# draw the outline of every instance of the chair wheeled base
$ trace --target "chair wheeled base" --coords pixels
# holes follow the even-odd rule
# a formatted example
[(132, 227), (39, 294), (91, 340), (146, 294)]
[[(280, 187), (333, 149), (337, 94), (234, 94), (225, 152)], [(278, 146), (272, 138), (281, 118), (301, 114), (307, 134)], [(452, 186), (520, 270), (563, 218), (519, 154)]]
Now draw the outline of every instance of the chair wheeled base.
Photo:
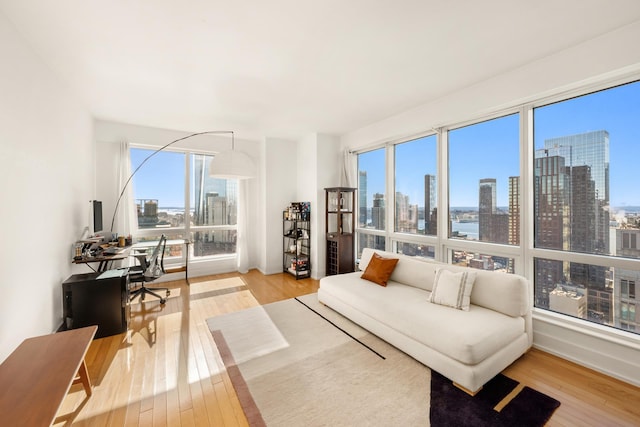
[(167, 299), (162, 297), (157, 293), (153, 291), (166, 291), (166, 297), (170, 296), (170, 292), (169, 288), (152, 288), (152, 289), (145, 287), (144, 283), (143, 281), (141, 287), (130, 293), (130, 301), (133, 301), (136, 297), (140, 296), (140, 301), (144, 301), (146, 294), (150, 294), (154, 296), (159, 299), (161, 304), (165, 304)]

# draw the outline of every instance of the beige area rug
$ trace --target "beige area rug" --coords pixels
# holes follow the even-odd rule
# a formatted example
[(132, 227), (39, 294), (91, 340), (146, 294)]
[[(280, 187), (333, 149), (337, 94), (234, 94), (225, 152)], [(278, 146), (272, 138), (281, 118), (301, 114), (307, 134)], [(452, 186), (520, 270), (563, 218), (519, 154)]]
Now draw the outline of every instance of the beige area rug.
[(316, 294), (209, 318), (207, 322), (222, 356), (246, 415), (251, 425), (288, 426), (402, 426), (429, 425), (430, 380), (431, 374), (428, 368), (329, 309), (318, 303)]

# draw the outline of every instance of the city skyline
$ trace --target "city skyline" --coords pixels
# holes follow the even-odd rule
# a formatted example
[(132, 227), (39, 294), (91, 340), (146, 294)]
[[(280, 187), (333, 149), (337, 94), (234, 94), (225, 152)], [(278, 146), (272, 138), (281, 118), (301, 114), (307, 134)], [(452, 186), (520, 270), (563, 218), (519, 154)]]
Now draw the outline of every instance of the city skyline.
[[(210, 226), (211, 228), (199, 228), (192, 231), (193, 249), (193, 257), (203, 257), (221, 254), (236, 253), (237, 233), (235, 229), (214, 229), (215, 226), (235, 226), (237, 222), (237, 181), (209, 177), (209, 167), (211, 156), (200, 154), (188, 154), (191, 165), (191, 174), (189, 184), (190, 209), (188, 213), (184, 211), (185, 201), (185, 154), (172, 152), (158, 152), (150, 158), (134, 177), (134, 196), (136, 200), (138, 212), (138, 227), (148, 229), (191, 226)], [(131, 149), (132, 171), (154, 151), (141, 149)]]
[[(640, 230), (637, 216), (625, 216), (625, 223), (611, 222), (608, 203), (610, 191), (610, 140), (608, 131), (598, 130), (579, 134), (549, 138), (534, 153), (533, 197), (534, 201), (534, 247), (586, 254), (640, 257)], [(640, 301), (636, 299), (635, 286), (640, 280), (640, 272), (580, 262), (546, 259), (535, 257), (534, 262), (534, 306), (634, 332), (640, 329), (640, 320), (636, 315), (636, 307)], [(478, 195), (478, 203), (474, 208), (477, 233), (472, 239), (491, 243), (519, 245), (520, 190), (519, 177), (510, 176), (508, 186), (510, 204), (507, 212), (497, 209), (497, 180), (493, 178), (480, 178), (474, 185)], [(427, 213), (425, 208), (419, 220), (419, 204), (428, 205), (427, 198), (429, 193), (425, 191), (423, 197), (413, 201), (396, 188), (393, 216), (397, 232), (425, 234)], [(483, 269), (499, 268), (513, 273), (513, 259), (459, 251), (453, 257), (453, 263)], [(398, 241), (396, 251), (414, 256), (428, 256), (429, 250), (427, 246)], [(365, 188), (369, 187), (367, 172), (359, 171), (359, 184)], [(361, 233), (366, 245), (382, 249), (367, 233)], [(459, 234), (454, 226), (451, 230), (451, 237), (467, 239), (465, 233)], [(369, 227), (379, 229), (372, 220)], [(425, 174), (425, 185), (431, 175)]]
[[(640, 81), (585, 96), (536, 108), (534, 114), (534, 151), (544, 147), (544, 140), (602, 130), (610, 134), (610, 207), (618, 209), (629, 207), (640, 208), (640, 194), (628, 178), (629, 171), (634, 169), (635, 159), (640, 158), (640, 131), (635, 118), (640, 117)], [(451, 130), (457, 134), (455, 144), (450, 150), (458, 149), (463, 152), (479, 145), (487, 148), (483, 150), (473, 150), (471, 155), (456, 158), (459, 163), (449, 166), (451, 207), (469, 207), (478, 206), (478, 194), (475, 185), (482, 178), (497, 178), (497, 207), (508, 208), (508, 180), (510, 176), (521, 176), (519, 168), (519, 117), (517, 113), (500, 118)], [(424, 179), (424, 174), (436, 175), (435, 143), (427, 156), (424, 148), (407, 146), (406, 160), (401, 170), (396, 170), (396, 190), (410, 196), (410, 200), (420, 200), (420, 193), (415, 187), (415, 183)], [(370, 206), (374, 193), (385, 193), (384, 148), (359, 154), (358, 170), (377, 171), (368, 175), (367, 201)], [(479, 173), (478, 168), (482, 165), (490, 165), (491, 175)], [(435, 135), (430, 135), (419, 140), (431, 138), (435, 141)], [(515, 159), (512, 165), (503, 159)]]

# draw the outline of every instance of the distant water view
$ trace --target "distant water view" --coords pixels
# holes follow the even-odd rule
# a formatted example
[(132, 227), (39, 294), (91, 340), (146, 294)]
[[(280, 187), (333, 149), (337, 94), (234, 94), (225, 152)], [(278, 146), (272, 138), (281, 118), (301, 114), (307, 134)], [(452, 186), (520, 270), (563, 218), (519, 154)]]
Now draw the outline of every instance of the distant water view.
[(457, 232), (461, 235), (466, 235), (466, 239), (471, 240), (479, 240), (479, 222), (466, 222), (452, 221), (452, 230), (454, 233)]

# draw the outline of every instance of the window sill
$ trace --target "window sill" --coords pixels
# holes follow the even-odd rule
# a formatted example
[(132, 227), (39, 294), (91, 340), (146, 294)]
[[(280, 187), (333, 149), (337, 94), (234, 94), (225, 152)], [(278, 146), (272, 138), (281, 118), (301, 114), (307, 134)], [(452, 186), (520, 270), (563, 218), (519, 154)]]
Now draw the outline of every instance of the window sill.
[(580, 319), (542, 309), (534, 308), (532, 314), (533, 320), (546, 323), (589, 336), (617, 344), (631, 349), (640, 351), (640, 335), (611, 327), (601, 325)]

